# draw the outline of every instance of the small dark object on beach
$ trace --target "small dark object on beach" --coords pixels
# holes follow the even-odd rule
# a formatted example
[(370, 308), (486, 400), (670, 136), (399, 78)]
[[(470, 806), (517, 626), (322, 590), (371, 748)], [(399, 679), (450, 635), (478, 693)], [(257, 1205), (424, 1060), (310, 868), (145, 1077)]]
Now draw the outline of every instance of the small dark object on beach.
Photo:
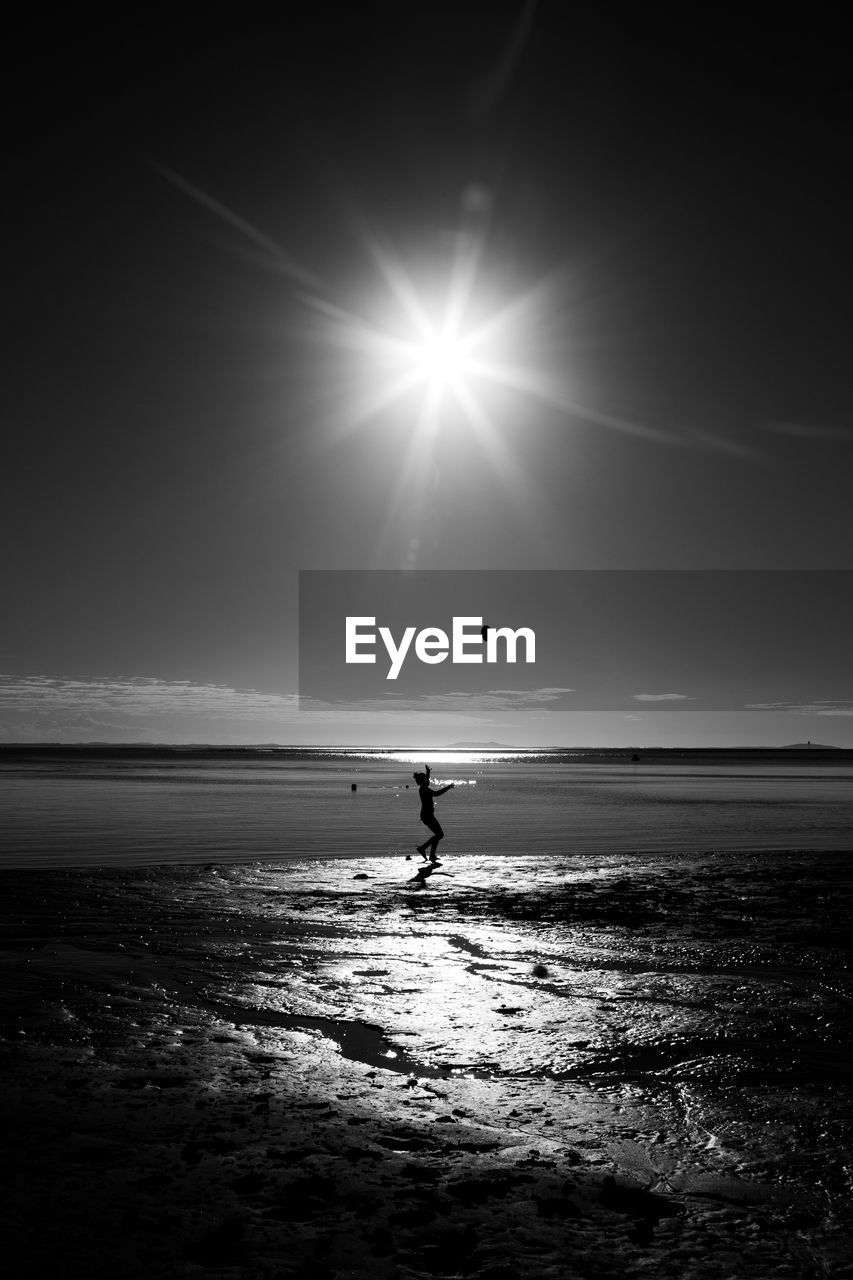
[(538, 961), (533, 967), (533, 975), (539, 978), (544, 978), (549, 976), (549, 971), (546, 965)]
[(366, 880), (371, 877), (366, 873), (358, 873), (353, 876), (353, 880)]
[(405, 856), (407, 861), (411, 861), (411, 855), (408, 854)]
[(351, 791), (355, 792), (357, 789), (357, 784), (352, 782), (351, 787)]

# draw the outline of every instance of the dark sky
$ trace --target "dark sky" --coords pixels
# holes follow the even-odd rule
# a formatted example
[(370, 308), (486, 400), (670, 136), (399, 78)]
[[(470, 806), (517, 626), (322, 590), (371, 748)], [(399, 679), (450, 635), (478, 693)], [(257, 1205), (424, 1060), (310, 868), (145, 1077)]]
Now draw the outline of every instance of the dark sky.
[[(2, 476), (4, 737), (308, 740), (286, 699), (296, 685), (296, 572), (308, 568), (850, 569), (853, 544), (851, 378), (851, 85), (843, 29), (808, 13), (761, 23), (687, 11), (663, 21), (634, 6), (592, 13), (547, 3), (307, 5), (198, 17), (67, 15), (19, 32), (7, 53), (17, 85), (7, 156), (14, 219), (6, 237), (6, 441)], [(452, 397), (427, 441), (417, 387), (372, 413), (380, 373), (330, 329), (328, 307), (395, 334), (402, 316), (381, 267), (396, 262), (421, 299), (437, 298), (462, 243), (480, 251), (468, 318), (478, 322), (525, 296), (487, 358), (513, 370), (514, 387), (483, 377), (473, 387), (481, 429)], [(832, 721), (761, 722), (775, 740), (830, 737), (850, 723), (850, 689), (838, 689)], [(361, 736), (318, 720), (315, 734)]]

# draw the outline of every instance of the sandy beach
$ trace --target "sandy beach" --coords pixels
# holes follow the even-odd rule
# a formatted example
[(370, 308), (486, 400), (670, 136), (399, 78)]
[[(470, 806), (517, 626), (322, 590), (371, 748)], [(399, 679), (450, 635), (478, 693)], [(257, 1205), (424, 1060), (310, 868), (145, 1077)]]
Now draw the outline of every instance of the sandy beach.
[(410, 883), (418, 864), (401, 857), (232, 866), (3, 872), (4, 1238), (21, 1242), (21, 1275), (321, 1277), (476, 1277), (482, 1280), (546, 1277), (830, 1277), (852, 1275), (850, 1225), (851, 1165), (849, 855), (808, 852), (558, 858), (451, 858), (423, 890)]

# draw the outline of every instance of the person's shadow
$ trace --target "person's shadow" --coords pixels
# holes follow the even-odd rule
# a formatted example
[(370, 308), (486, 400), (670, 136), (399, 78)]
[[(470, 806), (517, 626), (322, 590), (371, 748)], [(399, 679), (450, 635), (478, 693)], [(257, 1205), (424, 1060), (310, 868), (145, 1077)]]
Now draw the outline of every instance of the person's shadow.
[(435, 864), (429, 863), (419, 868), (415, 876), (410, 879), (409, 883), (413, 885), (416, 889), (421, 889), (426, 887), (426, 883), (429, 877), (436, 872), (442, 875), (449, 876), (452, 874), (443, 870), (439, 871), (440, 864)]

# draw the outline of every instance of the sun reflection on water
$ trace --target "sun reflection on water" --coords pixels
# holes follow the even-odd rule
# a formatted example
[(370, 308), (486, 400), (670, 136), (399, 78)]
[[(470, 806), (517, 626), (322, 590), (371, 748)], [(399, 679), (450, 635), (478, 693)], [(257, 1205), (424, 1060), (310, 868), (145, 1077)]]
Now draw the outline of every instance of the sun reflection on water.
[[(478, 750), (444, 749), (423, 750), (399, 749), (380, 750), (374, 749), (369, 753), (372, 758), (394, 761), (407, 764), (473, 765), (503, 761), (536, 760), (544, 757), (549, 753), (512, 749)], [(345, 754), (359, 755), (353, 752)]]

